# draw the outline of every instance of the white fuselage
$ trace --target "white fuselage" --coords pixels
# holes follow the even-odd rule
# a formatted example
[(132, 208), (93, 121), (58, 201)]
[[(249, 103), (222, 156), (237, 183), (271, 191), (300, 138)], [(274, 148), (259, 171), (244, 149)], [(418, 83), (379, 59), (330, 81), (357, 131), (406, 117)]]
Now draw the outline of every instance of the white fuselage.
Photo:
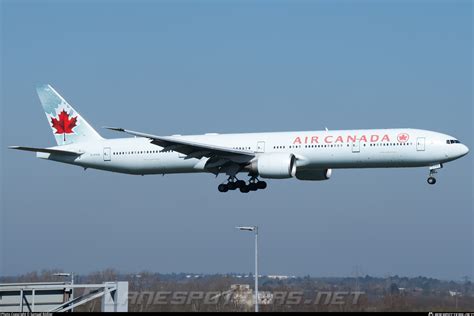
[[(440, 133), (424, 130), (403, 128), (399, 129), (339, 130), (325, 131), (279, 132), (266, 133), (216, 134), (173, 136), (190, 141), (223, 147), (253, 151), (257, 156), (267, 153), (291, 153), (297, 158), (295, 166), (299, 169), (375, 168), (432, 166), (454, 160), (467, 154), (469, 148), (459, 143), (449, 143), (454, 137)], [(163, 148), (154, 144), (147, 138), (136, 137), (134, 138), (104, 139), (99, 141), (75, 143), (51, 148), (78, 151), (84, 154), (77, 157), (67, 157), (46, 153), (37, 153), (38, 157), (72, 164), (87, 168), (92, 168), (128, 174), (160, 174), (206, 172), (205, 163), (209, 158), (188, 158), (183, 154), (173, 151), (161, 151)]]

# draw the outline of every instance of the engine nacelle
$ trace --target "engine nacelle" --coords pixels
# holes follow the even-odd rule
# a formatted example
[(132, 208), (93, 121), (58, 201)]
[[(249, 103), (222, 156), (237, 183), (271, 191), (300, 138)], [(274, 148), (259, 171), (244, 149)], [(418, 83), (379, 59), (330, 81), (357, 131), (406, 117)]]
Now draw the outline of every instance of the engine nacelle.
[(296, 159), (294, 155), (289, 153), (267, 153), (259, 156), (257, 160), (252, 162), (250, 168), (252, 172), (257, 173), (263, 178), (270, 178), (277, 179), (290, 178), (295, 176), (296, 170)]
[(296, 178), (300, 180), (310, 180), (314, 181), (327, 180), (331, 177), (332, 173), (332, 169), (307, 169), (305, 170), (297, 170), (296, 173)]

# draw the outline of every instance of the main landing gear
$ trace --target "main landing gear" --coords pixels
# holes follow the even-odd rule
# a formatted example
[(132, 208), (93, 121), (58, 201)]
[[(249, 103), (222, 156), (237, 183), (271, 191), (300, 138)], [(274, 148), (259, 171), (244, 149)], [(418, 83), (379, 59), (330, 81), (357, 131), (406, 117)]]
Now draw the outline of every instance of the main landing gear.
[(437, 170), (442, 168), (444, 166), (441, 164), (436, 164), (438, 165), (430, 166), (430, 171), (429, 176), (427, 180), (428, 184), (433, 185), (436, 183), (436, 178), (434, 176), (437, 172)]
[(243, 193), (247, 193), (251, 191), (256, 191), (259, 189), (264, 189), (267, 187), (267, 183), (265, 181), (261, 181), (256, 177), (251, 177), (248, 184), (247, 185), (245, 181), (239, 180), (235, 177), (229, 177), (228, 182), (226, 183), (220, 184), (218, 187), (218, 191), (221, 192), (226, 192), (230, 190), (234, 190), (238, 189)]

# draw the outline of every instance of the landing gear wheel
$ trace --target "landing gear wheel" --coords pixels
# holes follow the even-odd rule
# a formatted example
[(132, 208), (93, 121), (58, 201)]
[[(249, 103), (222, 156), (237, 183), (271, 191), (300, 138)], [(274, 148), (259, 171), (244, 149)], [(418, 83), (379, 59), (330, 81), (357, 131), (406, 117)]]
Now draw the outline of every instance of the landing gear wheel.
[(230, 190), (234, 190), (238, 187), (237, 186), (235, 182), (228, 182), (227, 185), (228, 189)]
[(244, 193), (248, 193), (250, 191), (248, 186), (246, 185), (240, 187), (240, 192)]
[(226, 184), (220, 184), (218, 187), (218, 191), (221, 192), (227, 192), (229, 188), (228, 187)]
[(249, 190), (253, 191), (257, 191), (258, 190), (258, 186), (257, 183), (252, 183), (252, 182), (248, 184), (248, 186)]
[(267, 183), (264, 181), (261, 181), (257, 182), (257, 188), (260, 189), (265, 189), (267, 187)]
[(236, 187), (238, 188), (242, 188), (243, 186), (247, 186), (246, 185), (245, 181), (241, 180), (237, 180), (239, 181), (236, 181)]
[(427, 180), (427, 181), (430, 185), (434, 185), (436, 182), (436, 178), (432, 177), (429, 177)]

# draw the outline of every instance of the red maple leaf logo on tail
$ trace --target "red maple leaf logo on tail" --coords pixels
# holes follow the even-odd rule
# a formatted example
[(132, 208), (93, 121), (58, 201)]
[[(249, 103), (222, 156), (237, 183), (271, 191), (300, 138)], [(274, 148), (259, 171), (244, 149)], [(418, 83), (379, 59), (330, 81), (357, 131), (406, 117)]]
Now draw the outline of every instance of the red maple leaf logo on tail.
[(77, 115), (76, 117), (72, 117), (70, 118), (68, 113), (64, 110), (63, 111), (59, 113), (58, 118), (53, 117), (51, 120), (52, 126), (52, 127), (56, 129), (55, 135), (56, 134), (63, 134), (64, 136), (64, 141), (66, 140), (64, 135), (73, 133), (73, 129), (76, 125), (77, 119)]

